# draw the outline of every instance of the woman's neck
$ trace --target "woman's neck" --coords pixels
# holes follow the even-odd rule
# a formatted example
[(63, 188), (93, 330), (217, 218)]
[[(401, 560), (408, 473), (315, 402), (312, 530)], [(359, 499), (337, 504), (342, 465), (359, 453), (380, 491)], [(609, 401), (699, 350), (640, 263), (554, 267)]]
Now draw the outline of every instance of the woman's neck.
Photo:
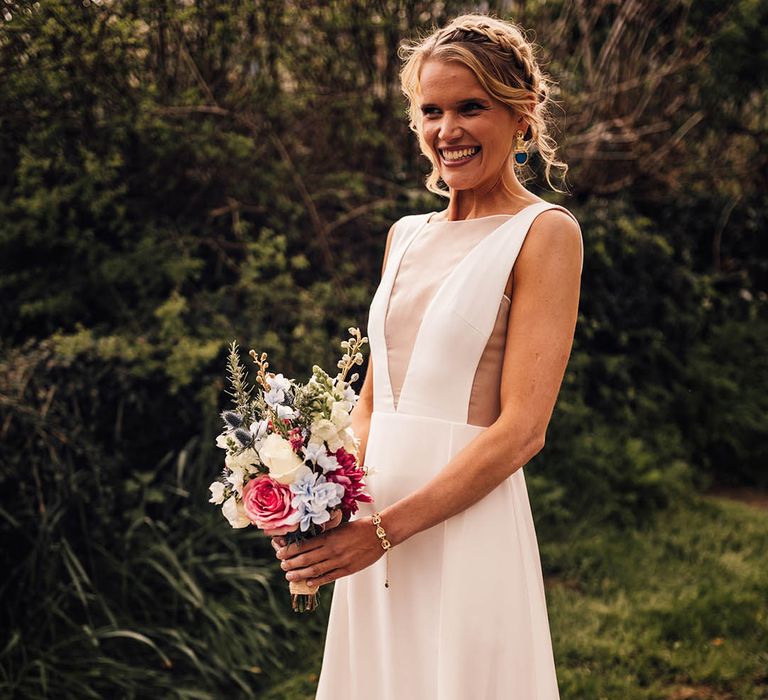
[(515, 214), (527, 206), (542, 200), (526, 190), (522, 188), (513, 194), (505, 191), (504, 196), (479, 198), (469, 191), (451, 191), (450, 199), (447, 208), (432, 217), (432, 221), (450, 221), (467, 220), (501, 214)]

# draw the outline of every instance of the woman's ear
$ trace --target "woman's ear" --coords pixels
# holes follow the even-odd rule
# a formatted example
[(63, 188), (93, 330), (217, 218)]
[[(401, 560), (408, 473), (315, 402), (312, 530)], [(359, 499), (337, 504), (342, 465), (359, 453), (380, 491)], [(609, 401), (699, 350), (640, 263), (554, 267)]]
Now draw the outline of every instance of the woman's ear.
[(530, 126), (527, 121), (524, 117), (518, 117), (517, 123), (516, 130), (522, 130), (524, 133), (524, 140), (527, 141), (532, 138), (532, 131)]

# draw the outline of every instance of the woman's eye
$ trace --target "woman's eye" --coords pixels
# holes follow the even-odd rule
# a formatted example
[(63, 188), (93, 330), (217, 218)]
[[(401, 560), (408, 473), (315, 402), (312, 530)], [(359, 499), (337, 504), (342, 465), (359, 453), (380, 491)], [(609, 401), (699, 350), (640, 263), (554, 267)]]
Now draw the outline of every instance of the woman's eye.
[[(488, 109), (488, 108), (478, 103), (465, 103), (461, 108), (462, 113), (474, 113)], [(421, 109), (424, 116), (429, 118), (441, 115), (440, 109), (435, 107), (425, 107)]]

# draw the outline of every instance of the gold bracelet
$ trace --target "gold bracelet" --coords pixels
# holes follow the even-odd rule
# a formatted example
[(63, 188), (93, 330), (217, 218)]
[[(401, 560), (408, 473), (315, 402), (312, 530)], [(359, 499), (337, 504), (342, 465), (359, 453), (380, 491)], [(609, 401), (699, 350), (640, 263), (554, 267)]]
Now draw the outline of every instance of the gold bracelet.
[(380, 514), (378, 512), (373, 514), (372, 518), (372, 522), (376, 527), (376, 536), (380, 539), (382, 548), (386, 551), (386, 564), (385, 587), (389, 588), (389, 551), (392, 547), (391, 543), (388, 539), (385, 531), (381, 524)]

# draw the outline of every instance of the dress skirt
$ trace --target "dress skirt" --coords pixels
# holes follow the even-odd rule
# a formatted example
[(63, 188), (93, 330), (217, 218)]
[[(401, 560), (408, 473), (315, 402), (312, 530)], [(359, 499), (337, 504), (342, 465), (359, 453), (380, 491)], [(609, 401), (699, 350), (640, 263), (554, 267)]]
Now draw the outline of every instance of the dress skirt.
[[(385, 588), (386, 555), (366, 569), (336, 581), (317, 696), (317, 700), (555, 700), (558, 693), (537, 541), (522, 468), (516, 471), (483, 499), (458, 514), (392, 548), (389, 553), (389, 588)], [(433, 478), (468, 442), (488, 428), (421, 416), (373, 411), (365, 461), (371, 472), (366, 481), (375, 503), (365, 505), (353, 519), (369, 515), (410, 494)]]

